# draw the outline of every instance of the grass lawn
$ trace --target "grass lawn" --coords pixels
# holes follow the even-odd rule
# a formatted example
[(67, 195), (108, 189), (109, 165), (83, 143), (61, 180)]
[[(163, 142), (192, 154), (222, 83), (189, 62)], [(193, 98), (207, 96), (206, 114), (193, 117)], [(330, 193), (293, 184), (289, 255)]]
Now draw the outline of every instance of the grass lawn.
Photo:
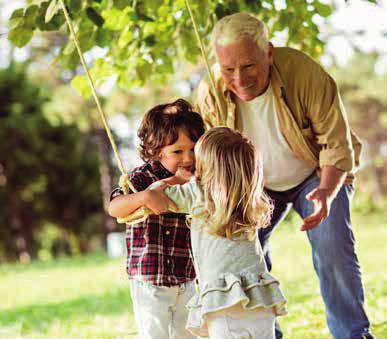
[[(112, 260), (101, 254), (91, 256), (47, 262), (37, 262), (27, 265), (1, 265), (0, 270), (0, 338), (135, 338), (136, 332), (131, 305), (128, 283), (124, 269), (125, 259)], [(319, 293), (318, 281), (313, 271), (309, 246), (305, 234), (298, 231), (299, 219), (295, 223), (282, 225), (273, 236), (272, 243), (274, 262), (274, 273), (281, 281), (289, 302), (289, 316), (279, 319), (286, 338), (330, 338), (325, 321), (324, 308)], [(354, 217), (355, 233), (357, 240), (357, 250), (362, 267), (367, 299), (367, 310), (373, 324), (373, 330), (378, 339), (387, 338), (387, 229), (386, 216)]]

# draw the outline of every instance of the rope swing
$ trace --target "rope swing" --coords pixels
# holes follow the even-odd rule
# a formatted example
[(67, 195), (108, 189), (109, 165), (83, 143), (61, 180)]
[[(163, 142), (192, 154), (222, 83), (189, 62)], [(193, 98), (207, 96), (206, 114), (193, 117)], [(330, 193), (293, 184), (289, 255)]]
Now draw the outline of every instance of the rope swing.
[[(128, 194), (130, 188), (133, 192), (137, 192), (129, 180), (128, 175), (123, 165), (122, 160), (119, 154), (117, 146), (107, 122), (106, 115), (103, 110), (92, 78), (85, 60), (77, 38), (75, 32), (71, 19), (63, 0), (59, 0), (61, 4), (68, 27), (80, 58), (81, 63), (87, 77), (89, 85), (101, 119), (104, 127), (107, 134), (120, 170), (121, 174), (119, 182), (119, 186), (123, 190), (124, 194)], [(219, 112), (223, 113), (219, 98), (217, 93), (214, 79), (210, 68), (209, 61), (199, 34), (189, 0), (184, 0), (189, 13), (202, 56), (205, 62), (205, 64), (209, 77), (211, 86), (214, 93), (215, 99)], [(125, 218), (117, 218), (117, 223), (137, 223), (144, 220), (153, 212), (145, 207), (141, 207)]]

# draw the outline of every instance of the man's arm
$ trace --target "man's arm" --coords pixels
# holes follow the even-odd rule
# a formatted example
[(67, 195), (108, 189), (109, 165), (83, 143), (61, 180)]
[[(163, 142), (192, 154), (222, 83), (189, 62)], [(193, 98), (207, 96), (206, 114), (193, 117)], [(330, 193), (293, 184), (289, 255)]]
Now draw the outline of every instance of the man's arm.
[(330, 211), (330, 207), (332, 202), (336, 196), (344, 181), (346, 176), (346, 172), (340, 170), (333, 166), (327, 165), (322, 168), (321, 176), (320, 185), (309, 193), (307, 194), (306, 198), (314, 203), (314, 213), (306, 217), (301, 227), (301, 230), (304, 231), (311, 229), (317, 226), (328, 217)]
[(313, 213), (305, 218), (300, 230), (306, 230), (311, 229), (317, 226), (328, 217), (332, 201), (336, 196), (346, 177), (347, 173), (354, 169), (355, 162), (350, 129), (345, 108), (341, 99), (337, 85), (333, 78), (320, 66), (309, 60), (308, 65), (309, 72), (303, 72), (304, 76), (300, 78), (298, 83), (302, 93), (304, 93), (302, 101), (307, 113), (307, 117), (311, 125), (315, 140), (321, 145), (319, 157), (319, 165), (321, 169), (321, 179), (319, 187), (318, 187), (307, 194), (306, 198), (314, 203), (315, 207)]

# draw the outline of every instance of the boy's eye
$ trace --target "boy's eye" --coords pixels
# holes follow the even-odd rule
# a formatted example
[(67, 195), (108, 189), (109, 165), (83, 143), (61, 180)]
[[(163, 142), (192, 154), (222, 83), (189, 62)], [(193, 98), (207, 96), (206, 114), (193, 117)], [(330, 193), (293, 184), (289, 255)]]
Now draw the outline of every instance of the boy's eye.
[(179, 154), (183, 153), (182, 152), (181, 150), (176, 150), (172, 153)]

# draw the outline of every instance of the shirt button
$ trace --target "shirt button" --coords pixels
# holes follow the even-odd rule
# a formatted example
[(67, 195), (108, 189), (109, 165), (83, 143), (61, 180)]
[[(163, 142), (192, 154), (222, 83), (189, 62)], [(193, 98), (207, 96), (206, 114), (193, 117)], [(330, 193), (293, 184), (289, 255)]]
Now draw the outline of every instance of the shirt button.
[(171, 234), (170, 233), (170, 231), (168, 230), (164, 233), (167, 235)]
[(170, 264), (170, 260), (168, 259), (167, 258), (167, 263)]

